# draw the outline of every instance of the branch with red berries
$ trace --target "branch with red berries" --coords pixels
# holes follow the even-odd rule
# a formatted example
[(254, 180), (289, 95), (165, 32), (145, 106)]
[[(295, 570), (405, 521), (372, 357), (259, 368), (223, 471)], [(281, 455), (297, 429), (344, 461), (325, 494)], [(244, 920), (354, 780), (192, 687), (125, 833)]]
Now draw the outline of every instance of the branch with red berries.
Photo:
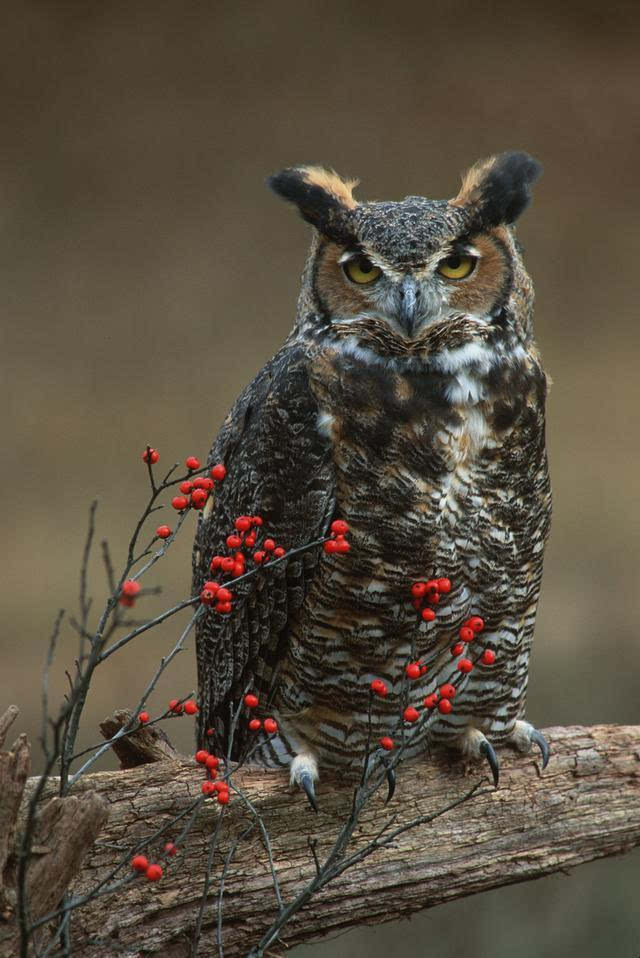
[[(368, 694), (369, 724), (378, 699), (397, 695), (395, 717), (376, 743), (370, 733), (357, 786), (323, 780), (322, 809), (311, 840), (304, 797), (289, 792), (279, 776), (249, 767), (254, 754), (279, 730), (274, 716), (256, 717), (258, 698), (249, 687), (234, 711), (228, 743), (221, 750), (211, 729), (211, 744), (188, 761), (175, 753), (162, 730), (164, 723), (197, 715), (199, 703), (188, 693), (151, 712), (150, 706), (158, 681), (184, 647), (200, 615), (233, 615), (236, 589), (252, 576), (263, 575), (309, 548), (346, 556), (351, 548), (347, 521), (335, 520), (326, 535), (293, 550), (273, 539), (261, 516), (239, 515), (226, 539), (226, 552), (210, 557), (210, 578), (198, 592), (156, 616), (134, 620), (127, 616), (160, 590), (141, 581), (162, 559), (191, 514), (204, 508), (227, 470), (221, 463), (202, 467), (196, 456), (185, 459), (186, 474), (176, 475), (177, 465), (156, 480), (157, 451), (148, 446), (143, 454), (151, 493), (132, 535), (121, 570), (116, 573), (108, 543), (103, 541), (102, 552), (109, 593), (104, 609), (91, 628), (92, 601), (88, 594), (88, 565), (95, 533), (96, 508), (92, 505), (81, 567), (78, 615), (69, 620), (81, 640), (73, 672), (68, 672), (69, 690), (56, 715), (49, 713), (48, 678), (59, 652), (63, 614), (59, 613), (49, 642), (43, 681), (42, 747), (45, 761), (44, 774), (27, 786), (28, 748), (21, 739), (11, 753), (0, 753), (0, 782), (10, 782), (0, 799), (0, 821), (16, 822), (22, 791), (26, 794), (16, 840), (12, 830), (5, 837), (5, 857), (15, 854), (17, 869), (5, 870), (0, 833), (0, 875), (8, 875), (14, 886), (0, 888), (0, 913), (7, 915), (11, 931), (0, 942), (0, 955), (67, 955), (76, 945), (85, 954), (110, 954), (109, 937), (120, 936), (113, 953), (118, 954), (128, 933), (138, 939), (126, 919), (159, 886), (181, 903), (179, 918), (160, 909), (154, 934), (160, 949), (176, 936), (191, 943), (185, 954), (199, 953), (207, 930), (214, 927), (219, 953), (262, 955), (279, 942), (303, 940), (319, 930), (307, 924), (305, 906), (331, 883), (355, 901), (353, 922), (363, 913), (361, 883), (374, 900), (379, 889), (369, 887), (366, 868), (383, 853), (392, 859), (407, 834), (421, 826), (420, 848), (433, 848), (432, 837), (449, 828), (460, 805), (465, 803), (465, 829), (494, 793), (484, 781), (464, 782), (456, 769), (430, 770), (428, 790), (421, 782), (425, 763), (403, 766), (401, 796), (388, 808), (384, 803), (385, 785), (390, 799), (401, 763), (414, 738), (438, 715), (453, 712), (460, 686), (496, 662), (496, 649), (482, 639), (485, 624), (479, 615), (470, 615), (450, 648), (457, 672), (448, 683), (429, 682), (430, 635), (453, 584), (440, 574), (409, 586), (417, 620), (411, 657), (393, 691), (382, 678), (372, 680)], [(96, 670), (147, 631), (183, 612), (189, 612), (186, 624), (143, 688), (133, 709), (117, 711), (117, 720), (104, 725), (107, 740), (77, 751), (77, 734)], [(268, 894), (271, 905), (260, 910), (249, 941), (239, 936), (237, 916), (252, 911), (247, 874)], [(45, 895), (36, 847), (45, 842), (61, 851)], [(178, 521), (146, 533), (146, 525), (177, 485), (180, 493), (170, 499)], [(55, 794), (60, 822), (86, 822), (80, 841), (71, 842), (63, 827), (46, 832)], [(231, 762), (232, 744), (241, 722), (256, 738), (239, 762)], [(98, 758), (112, 750), (128, 771), (88, 775)], [(586, 843), (582, 860), (618, 847), (604, 824), (598, 844)], [(530, 773), (513, 766), (510, 793), (522, 799)], [(134, 816), (122, 830), (115, 809)], [(640, 841), (640, 828), (631, 822), (632, 841)], [(593, 810), (598, 823), (606, 819), (597, 803)], [(155, 790), (158, 785), (169, 804), (161, 805)], [(461, 882), (457, 894), (478, 890)], [(429, 901), (439, 900), (430, 884)], [(185, 878), (199, 886), (195, 894)]]

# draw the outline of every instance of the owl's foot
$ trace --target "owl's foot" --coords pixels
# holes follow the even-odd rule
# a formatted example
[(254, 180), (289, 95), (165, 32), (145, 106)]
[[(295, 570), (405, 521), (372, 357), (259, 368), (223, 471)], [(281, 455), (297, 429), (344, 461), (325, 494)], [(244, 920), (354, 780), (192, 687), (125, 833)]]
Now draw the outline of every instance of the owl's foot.
[(521, 720), (516, 721), (513, 730), (507, 741), (507, 744), (514, 747), (519, 751), (526, 754), (531, 750), (532, 745), (536, 745), (540, 750), (542, 757), (542, 770), (547, 766), (550, 756), (550, 750), (546, 739), (542, 733), (528, 722)]
[(316, 759), (309, 753), (300, 753), (292, 760), (290, 768), (290, 783), (292, 786), (296, 785), (304, 790), (310, 805), (314, 812), (318, 813), (318, 808), (315, 791), (315, 783), (318, 779), (318, 767)]
[(497, 755), (493, 747), (484, 734), (474, 727), (468, 727), (465, 732), (462, 743), (462, 753), (473, 760), (479, 760), (483, 759), (487, 761), (491, 769), (494, 785), (497, 789), (499, 781), (499, 763)]

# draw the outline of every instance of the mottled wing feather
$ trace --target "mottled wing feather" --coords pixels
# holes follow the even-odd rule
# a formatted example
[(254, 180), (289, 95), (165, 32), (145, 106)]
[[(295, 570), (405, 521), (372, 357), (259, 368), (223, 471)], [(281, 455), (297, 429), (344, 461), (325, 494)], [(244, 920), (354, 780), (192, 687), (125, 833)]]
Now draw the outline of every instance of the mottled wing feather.
[[(212, 555), (226, 553), (225, 541), (238, 514), (261, 515), (268, 534), (289, 551), (325, 533), (335, 508), (334, 476), (330, 445), (317, 429), (318, 406), (309, 386), (303, 351), (294, 346), (285, 346), (264, 368), (240, 396), (225, 421), (211, 451), (209, 462), (226, 464), (227, 478), (216, 486), (213, 510), (200, 518), (193, 557), (194, 591), (210, 576), (209, 565)], [(286, 653), (289, 627), (303, 601), (308, 584), (319, 560), (319, 548), (295, 557), (271, 571), (262, 571), (237, 589), (233, 612), (225, 617), (209, 609), (199, 621), (196, 634), (200, 710), (199, 741), (204, 744), (207, 728), (215, 728), (218, 746), (226, 745), (229, 728), (230, 703), (236, 703), (249, 683), (265, 706), (276, 692), (280, 662)], [(233, 754), (242, 752), (247, 727), (241, 721)]]

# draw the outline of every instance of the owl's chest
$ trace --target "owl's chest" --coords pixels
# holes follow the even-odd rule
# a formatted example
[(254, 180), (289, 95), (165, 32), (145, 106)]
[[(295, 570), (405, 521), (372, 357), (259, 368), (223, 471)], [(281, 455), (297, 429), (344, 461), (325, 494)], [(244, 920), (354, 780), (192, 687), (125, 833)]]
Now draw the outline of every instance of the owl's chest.
[[(491, 471), (491, 451), (499, 446), (487, 413), (487, 404), (479, 401), (480, 388), (469, 375), (465, 379), (466, 401), (462, 400), (446, 379), (417, 373), (404, 374), (375, 367), (346, 366), (322, 381), (317, 388), (319, 407), (316, 427), (331, 442), (340, 500), (362, 495), (389, 497), (388, 506), (393, 510), (394, 503), (405, 508), (412, 502), (428, 504), (436, 492), (468, 484), (480, 466), (484, 477)], [(458, 382), (450, 377), (452, 386)]]

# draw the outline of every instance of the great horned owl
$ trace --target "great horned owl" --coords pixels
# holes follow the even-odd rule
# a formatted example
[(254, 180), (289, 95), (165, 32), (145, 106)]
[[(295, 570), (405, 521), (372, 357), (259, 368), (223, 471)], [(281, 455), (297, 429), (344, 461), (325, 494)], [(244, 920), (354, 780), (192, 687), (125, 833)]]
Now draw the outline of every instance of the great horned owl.
[[(237, 703), (249, 684), (279, 722), (279, 734), (259, 749), (257, 759), (270, 766), (290, 765), (292, 782), (303, 785), (312, 801), (319, 767), (349, 773), (361, 770), (367, 732), (369, 683), (384, 679), (392, 691), (372, 709), (373, 737), (385, 736), (398, 719), (400, 686), (415, 643), (429, 672), (409, 689), (410, 703), (457, 675), (449, 648), (470, 615), (484, 618), (486, 644), (497, 653), (495, 665), (479, 665), (461, 680), (451, 714), (439, 714), (411, 738), (406, 754), (416, 756), (432, 741), (459, 748), (469, 758), (488, 757), (497, 779), (496, 745), (511, 744), (526, 752), (535, 742), (547, 761), (545, 738), (523, 719), (529, 660), (551, 505), (544, 432), (546, 380), (532, 333), (533, 290), (512, 227), (527, 204), (540, 165), (524, 152), (510, 152), (481, 161), (468, 172), (455, 199), (436, 201), (413, 195), (398, 202), (359, 202), (352, 196), (355, 184), (319, 167), (287, 168), (270, 179), (271, 188), (295, 205), (314, 229), (293, 329), (284, 345), (239, 397), (215, 441), (210, 460), (227, 464), (228, 476), (199, 522), (194, 554), (194, 585), (201, 589), (212, 555), (221, 550), (237, 514), (258, 514), (288, 550), (324, 535), (334, 518), (347, 519), (353, 534), (349, 556), (310, 551), (247, 581), (229, 618), (208, 610), (198, 623), (197, 646), (201, 744), (211, 726), (222, 738), (228, 730), (231, 703)], [(435, 622), (417, 624), (407, 587), (428, 575), (449, 576), (453, 587)], [(246, 729), (241, 728), (235, 745), (242, 750)]]

